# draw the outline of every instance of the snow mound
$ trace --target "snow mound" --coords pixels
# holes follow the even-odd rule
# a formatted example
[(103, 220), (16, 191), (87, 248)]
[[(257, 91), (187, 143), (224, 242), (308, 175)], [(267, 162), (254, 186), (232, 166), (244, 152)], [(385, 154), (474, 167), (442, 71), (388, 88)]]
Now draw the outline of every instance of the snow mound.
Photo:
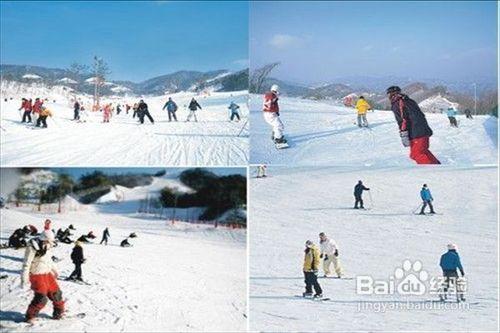
[(26, 74), (22, 76), (23, 79), (27, 79), (36, 80), (42, 79), (42, 77), (38, 75), (34, 74)]
[(453, 107), (454, 109), (458, 109), (459, 105), (460, 104), (456, 103), (450, 101), (444, 97), (440, 95), (436, 95), (426, 99), (419, 103), (420, 108), (425, 112), (432, 113), (440, 113), (444, 111), (442, 110), (446, 110), (450, 107)]

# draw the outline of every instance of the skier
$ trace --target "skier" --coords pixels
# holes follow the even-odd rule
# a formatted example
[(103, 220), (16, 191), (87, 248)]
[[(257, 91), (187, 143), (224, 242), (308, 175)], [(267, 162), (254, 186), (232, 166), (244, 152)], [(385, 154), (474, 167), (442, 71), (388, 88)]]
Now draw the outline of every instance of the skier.
[(178, 108), (177, 104), (173, 101), (171, 97), (170, 96), (162, 109), (163, 110), (167, 109), (169, 122), (171, 122), (172, 118), (176, 121), (177, 121), (176, 112)]
[[(356, 184), (354, 188), (354, 192), (355, 202), (354, 209), (364, 209), (364, 203), (362, 199), (362, 195), (363, 191), (369, 191), (370, 189), (364, 186), (361, 180), (359, 180), (357, 186)], [(360, 205), (360, 207), (358, 208), (358, 202)]]
[(131, 107), (128, 103), (126, 104), (125, 105), (126, 114), (129, 114), (129, 109), (130, 111)]
[(370, 104), (365, 100), (363, 96), (360, 96), (356, 104), (357, 114), (357, 121), (358, 127), (368, 127), (368, 124), (366, 115), (368, 110), (372, 110)]
[(239, 111), (240, 106), (238, 105), (233, 101), (232, 100), (228, 108), (231, 112), (230, 117), (230, 121), (234, 121), (233, 120), (236, 116), (237, 120), (238, 121), (240, 121), (241, 120), (238, 109)]
[(403, 146), (410, 147), (410, 158), (414, 160), (417, 164), (440, 164), (439, 160), (429, 151), (429, 139), (433, 133), (427, 122), (424, 114), (419, 107), (417, 103), (406, 95), (401, 93), (401, 89), (396, 86), (392, 86), (385, 90), (391, 103), (391, 107), (398, 125)]
[(26, 122), (31, 123), (32, 121), (31, 115), (32, 109), (32, 100), (30, 99), (22, 98), (22, 103), (20, 109), (19, 107), (19, 111), (24, 110), (22, 117), (22, 121), (20, 122), (24, 123)]
[(77, 99), (76, 101), (75, 99), (74, 108), (74, 116), (73, 120), (77, 120), (76, 121), (80, 120), (80, 110), (81, 106)]
[(120, 244), (121, 247), (131, 247), (132, 245), (128, 242), (128, 238), (127, 238), (123, 240)]
[(273, 129), (272, 138), (275, 143), (286, 144), (287, 142), (283, 134), (284, 126), (280, 118), (279, 109), (278, 99), (279, 89), (278, 85), (273, 84), (269, 92), (264, 95), (263, 114), (265, 120)]
[(465, 113), (467, 119), (471, 119), (472, 121), (473, 117), (470, 109), (466, 108), (468, 109), (465, 109), (464, 113)]
[(34, 103), (32, 109), (33, 122), (37, 122), (39, 117), (42, 110), (43, 102), (44, 101), (39, 98), (36, 98)]
[(39, 116), (36, 123), (36, 127), (40, 127), (42, 125), (43, 128), (48, 128), (47, 123), (46, 121), (48, 116), (52, 117), (52, 112), (44, 106), (41, 106), (41, 110), (39, 114)]
[(105, 123), (109, 123), (110, 119), (112, 115), (113, 108), (112, 107), (112, 103), (108, 103), (110, 104), (106, 104), (103, 109), (103, 122)]
[(53, 305), (53, 319), (61, 319), (64, 312), (65, 303), (62, 297), (62, 293), (57, 283), (58, 272), (52, 257), (50, 250), (54, 243), (54, 239), (50, 238), (50, 234), (44, 232), (39, 238), (35, 238), (31, 240), (29, 245), (26, 249), (23, 263), (21, 279), (21, 288), (24, 288), (28, 281), (31, 283), (31, 288), (34, 292), (34, 297), (28, 308), (24, 319), (29, 323), (33, 323), (34, 319), (46, 304), (48, 299), (52, 301)]
[(458, 128), (458, 123), (456, 119), (457, 112), (456, 111), (453, 107), (449, 107), (446, 112), (447, 116), (449, 120), (450, 124), (451, 127), (455, 127)]
[(188, 108), (190, 111), (186, 121), (189, 122), (192, 116), (193, 118), (194, 116), (195, 122), (197, 122), (196, 111), (199, 107), (200, 111), (202, 108), (198, 102), (196, 101), (194, 97), (193, 97), (189, 104)]
[(134, 103), (133, 108), (133, 117), (134, 119), (137, 115), (138, 117), (138, 103)]
[(432, 204), (433, 198), (429, 188), (428, 188), (427, 184), (423, 184), (423, 186), (420, 192), (421, 200), (422, 198), (423, 202), (421, 210), (419, 214), (421, 215), (425, 215), (424, 211), (427, 206), (428, 205), (430, 209), (430, 214), (435, 214), (435, 212)]
[(82, 278), (82, 273), (81, 266), (86, 260), (84, 257), (83, 251), (82, 244), (80, 241), (76, 241), (73, 249), (71, 255), (71, 259), (75, 266), (74, 270), (67, 279), (68, 280), (72, 280), (83, 281)]
[(121, 111), (121, 107), (119, 103), (116, 108), (117, 114), (118, 115), (119, 115)]
[(110, 237), (110, 233), (109, 232), (108, 227), (106, 227), (103, 232), (102, 239), (100, 243), (101, 245), (104, 242), (106, 246), (108, 243), (108, 238)]
[(27, 233), (26, 229), (22, 228), (17, 228), (11, 235), (8, 240), (8, 247), (12, 247), (13, 248), (18, 249), (27, 245)]
[(330, 276), (330, 267), (333, 263), (333, 267), (338, 278), (341, 278), (343, 274), (342, 270), (343, 271), (338, 258), (339, 254), (338, 247), (335, 241), (327, 237), (325, 233), (322, 232), (319, 234), (320, 242), (321, 255), (320, 256), (323, 260), (324, 277)]
[(306, 247), (304, 253), (305, 253), (304, 258), (303, 269), (305, 280), (305, 291), (303, 294), (304, 297), (310, 297), (314, 295), (312, 291), (313, 287), (315, 292), (314, 297), (317, 298), (322, 298), (322, 290), (317, 278), (319, 263), (320, 265), (320, 251), (316, 245), (311, 241), (307, 240), (305, 244)]
[(448, 251), (441, 256), (440, 261), (440, 266), (443, 272), (444, 281), (443, 282), (443, 293), (439, 296), (443, 302), (446, 298), (446, 294), (450, 286), (450, 284), (454, 284), (457, 291), (457, 301), (466, 301), (463, 292), (459, 290), (459, 288), (457, 268), (460, 272), (463, 278), (465, 274), (461, 262), (460, 257), (457, 251), (457, 245), (451, 243), (447, 245)]
[(144, 117), (147, 116), (151, 123), (154, 124), (154, 120), (150, 114), (148, 109), (148, 105), (141, 99), (138, 105), (137, 110), (137, 115), (139, 116), (139, 120), (141, 124), (144, 124)]
[(266, 172), (267, 166), (265, 165), (259, 165), (257, 171), (257, 178), (263, 178), (267, 177)]

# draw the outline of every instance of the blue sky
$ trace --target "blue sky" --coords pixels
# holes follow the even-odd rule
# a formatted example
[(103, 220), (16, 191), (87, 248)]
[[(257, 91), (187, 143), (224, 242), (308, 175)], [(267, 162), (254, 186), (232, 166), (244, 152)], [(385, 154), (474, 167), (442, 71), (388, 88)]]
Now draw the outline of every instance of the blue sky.
[(108, 62), (112, 71), (111, 79), (139, 81), (179, 70), (199, 70), (204, 71), (218, 69), (238, 70), (248, 67), (248, 2), (185, 2), (163, 1), (141, 2), (23, 2), (1, 1), (1, 63), (6, 64), (22, 64), (61, 68), (66, 68), (73, 62), (90, 63), (94, 55), (102, 57)]
[(390, 2), (256, 2), (250, 4), (250, 66), (254, 68), (270, 62), (281, 61), (281, 66), (271, 75), (288, 81), (309, 84), (332, 81), (335, 77), (358, 76), (398, 76), (414, 78), (433, 78), (445, 80), (473, 80), (478, 77), (497, 77), (497, 2)]

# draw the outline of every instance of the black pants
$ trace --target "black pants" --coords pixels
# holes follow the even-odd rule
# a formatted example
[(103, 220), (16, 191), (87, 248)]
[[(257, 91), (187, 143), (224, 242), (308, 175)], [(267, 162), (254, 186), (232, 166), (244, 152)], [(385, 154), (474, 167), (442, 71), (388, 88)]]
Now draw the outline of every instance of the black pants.
[(80, 118), (79, 111), (80, 110), (76, 109), (74, 111), (74, 119), (72, 120), (79, 120)]
[(100, 243), (101, 245), (104, 241), (105, 245), (107, 245), (108, 241), (108, 238), (107, 237), (103, 237)]
[(429, 206), (430, 210), (430, 213), (435, 213), (434, 210), (432, 203), (429, 199), (428, 201), (424, 201), (423, 204), (420, 214), (424, 214), (424, 211), (427, 206)]
[(466, 118), (469, 119), (473, 119), (472, 115), (470, 114), (466, 114)]
[(27, 119), (27, 122), (32, 122), (31, 113), (31, 111), (24, 111), (22, 118), (22, 122), (24, 123)]
[(355, 195), (355, 206), (353, 207), (358, 208), (358, 203), (360, 206), (360, 208), (364, 208), (364, 203), (362, 199), (361, 195)]
[(82, 278), (82, 274), (81, 265), (83, 264), (79, 263), (74, 263), (75, 267), (74, 271), (73, 271), (69, 277), (69, 278), (81, 280)]
[(133, 118), (135, 118), (137, 114), (137, 112), (135, 109), (133, 112)]
[(142, 111), (144, 112), (140, 112), (139, 115), (140, 123), (143, 124), (144, 122), (144, 117), (147, 116), (151, 123), (154, 123), (154, 120), (150, 114), (149, 111)]
[(457, 121), (455, 117), (448, 117), (450, 122), (450, 125), (454, 127), (458, 127), (458, 125)]
[(239, 114), (236, 112), (232, 112), (230, 118), (231, 122), (234, 118), (235, 117), (237, 117), (238, 120), (241, 120)]
[(312, 293), (313, 286), (316, 294), (322, 294), (322, 289), (318, 282), (317, 277), (317, 275), (313, 272), (304, 272), (305, 282), (306, 285), (305, 290), (306, 293)]
[(168, 111), (168, 117), (170, 122), (172, 118), (176, 121), (177, 121), (177, 119), (175, 111)]
[(36, 126), (39, 127), (43, 124), (43, 127), (47, 128), (47, 121), (46, 123), (47, 117), (48, 116), (39, 116), (39, 118), (37, 120)]
[(443, 271), (444, 280), (443, 283), (444, 283), (443, 287), (443, 291), (446, 293), (448, 290), (451, 284), (456, 285), (458, 277), (458, 274), (456, 270), (447, 270)]

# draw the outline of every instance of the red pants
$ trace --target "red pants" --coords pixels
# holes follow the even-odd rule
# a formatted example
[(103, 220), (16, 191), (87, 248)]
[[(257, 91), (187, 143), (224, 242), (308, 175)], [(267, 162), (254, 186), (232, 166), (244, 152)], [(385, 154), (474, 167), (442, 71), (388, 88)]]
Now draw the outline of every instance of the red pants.
[(419, 137), (410, 141), (410, 158), (416, 161), (417, 164), (441, 164), (439, 160), (429, 151), (429, 137)]
[(42, 274), (30, 275), (31, 288), (35, 293), (34, 297), (27, 310), (26, 315), (26, 319), (29, 320), (37, 316), (39, 312), (43, 309), (49, 298), (53, 304), (53, 319), (60, 319), (64, 311), (64, 301), (62, 298), (62, 293), (60, 290), (55, 278), (50, 272), (46, 274)]

